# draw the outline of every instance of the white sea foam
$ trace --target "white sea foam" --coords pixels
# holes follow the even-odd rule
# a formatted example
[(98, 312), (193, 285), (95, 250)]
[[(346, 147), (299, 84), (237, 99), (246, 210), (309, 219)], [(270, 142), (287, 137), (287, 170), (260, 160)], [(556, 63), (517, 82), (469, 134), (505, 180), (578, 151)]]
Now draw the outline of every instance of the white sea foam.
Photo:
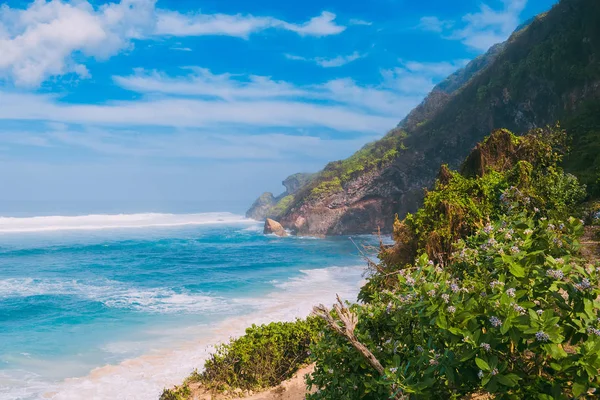
[(134, 228), (165, 227), (192, 225), (227, 224), (235, 224), (239, 223), (250, 224), (256, 224), (256, 221), (245, 218), (239, 215), (225, 212), (217, 213), (175, 214), (148, 213), (105, 215), (100, 214), (80, 216), (44, 216), (20, 218), (12, 217), (0, 217), (0, 233), (35, 232), (70, 230), (88, 230)]
[(131, 309), (139, 311), (159, 313), (173, 313), (218, 312), (230, 307), (224, 298), (200, 294), (179, 293), (165, 288), (149, 289), (132, 288), (116, 281), (103, 281), (96, 284), (85, 283), (77, 280), (21, 278), (0, 279), (0, 298), (23, 297), (45, 295), (72, 295), (94, 301), (98, 301), (109, 307)]
[(259, 324), (274, 321), (287, 321), (308, 315), (313, 305), (320, 303), (329, 304), (334, 303), (336, 293), (349, 300), (355, 300), (361, 283), (364, 267), (334, 267), (330, 268), (301, 271), (302, 275), (284, 282), (275, 284), (276, 290), (263, 298), (247, 299), (232, 299), (236, 304), (257, 306), (259, 310), (248, 315), (228, 319), (212, 327), (207, 327), (203, 334), (197, 341), (181, 344), (178, 348), (154, 353), (125, 361), (117, 365), (110, 365), (98, 368), (85, 377), (68, 379), (54, 387), (49, 386), (43, 398), (58, 400), (76, 400), (84, 398), (97, 399), (119, 399), (142, 400), (158, 398), (163, 388), (179, 383), (193, 370), (203, 365), (204, 360), (208, 357), (213, 345), (243, 333), (245, 328), (253, 323)]

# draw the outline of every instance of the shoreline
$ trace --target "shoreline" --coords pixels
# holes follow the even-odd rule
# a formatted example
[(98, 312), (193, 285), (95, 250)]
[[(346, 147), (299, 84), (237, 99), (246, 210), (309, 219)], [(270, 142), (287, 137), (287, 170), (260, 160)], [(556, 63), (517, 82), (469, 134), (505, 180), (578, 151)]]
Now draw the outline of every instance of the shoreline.
[[(228, 318), (211, 326), (207, 326), (201, 337), (181, 343), (172, 348), (151, 351), (141, 356), (125, 360), (117, 364), (99, 366), (85, 376), (68, 378), (45, 391), (42, 396), (43, 399), (63, 400), (77, 400), (83, 398), (125, 398), (133, 400), (157, 399), (164, 388), (168, 388), (179, 384), (192, 372), (203, 367), (204, 362), (216, 345), (232, 338), (242, 335), (248, 326), (280, 321), (289, 321), (308, 316), (313, 306), (320, 303), (333, 304), (336, 294), (347, 300), (356, 301), (356, 296), (363, 283), (364, 266), (350, 266), (348, 267), (333, 267), (310, 270), (303, 277), (290, 279), (277, 286), (281, 289), (268, 293), (265, 297), (240, 300), (258, 304), (258, 310), (248, 314)], [(353, 279), (331, 282), (331, 278), (341, 276)]]

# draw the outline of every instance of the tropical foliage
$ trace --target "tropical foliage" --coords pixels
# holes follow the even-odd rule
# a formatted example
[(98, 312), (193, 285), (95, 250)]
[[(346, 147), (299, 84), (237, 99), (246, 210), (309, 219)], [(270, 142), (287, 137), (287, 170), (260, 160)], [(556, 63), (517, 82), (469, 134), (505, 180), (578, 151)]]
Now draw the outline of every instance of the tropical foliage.
[(582, 220), (567, 216), (581, 201), (585, 193), (575, 178), (563, 172), (557, 165), (561, 158), (564, 135), (559, 129), (536, 131), (520, 140), (505, 131), (495, 133), (474, 152), (478, 161), (475, 167), (467, 161), (461, 174), (442, 169), (435, 190), (427, 194), (423, 208), (396, 225), (396, 246), (382, 248), (381, 260), (361, 294), (366, 303), (350, 307), (359, 321), (353, 334), (379, 361), (385, 369), (383, 374), (377, 372), (343, 335), (328, 329), (313, 347), (313, 359), (318, 367), (308, 383), (319, 389), (310, 399), (461, 398), (469, 394), (487, 392), (502, 398), (564, 399), (581, 397), (600, 387), (600, 342), (598, 266), (587, 264), (579, 255), (579, 238), (583, 231)]

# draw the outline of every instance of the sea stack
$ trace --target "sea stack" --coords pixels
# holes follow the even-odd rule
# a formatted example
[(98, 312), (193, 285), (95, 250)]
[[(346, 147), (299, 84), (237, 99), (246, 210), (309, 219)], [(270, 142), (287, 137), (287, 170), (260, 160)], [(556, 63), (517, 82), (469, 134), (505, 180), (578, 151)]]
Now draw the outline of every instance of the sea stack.
[(265, 222), (263, 234), (274, 234), (281, 237), (285, 237), (289, 235), (288, 234), (280, 223), (272, 219), (268, 218), (267, 218)]

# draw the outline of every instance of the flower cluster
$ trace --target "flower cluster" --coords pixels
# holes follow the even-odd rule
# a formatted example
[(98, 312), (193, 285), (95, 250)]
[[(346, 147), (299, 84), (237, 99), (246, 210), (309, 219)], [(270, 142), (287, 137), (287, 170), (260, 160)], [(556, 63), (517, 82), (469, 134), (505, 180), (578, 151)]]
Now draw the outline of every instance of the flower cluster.
[(591, 284), (589, 280), (586, 278), (585, 278), (579, 283), (574, 284), (575, 289), (582, 292), (585, 291), (589, 290), (591, 288)]
[(542, 331), (538, 331), (535, 335), (537, 341), (544, 342), (548, 342), (550, 338), (549, 335)]
[(558, 280), (562, 280), (564, 276), (564, 275), (563, 271), (559, 270), (556, 270), (550, 269), (546, 271), (546, 275), (550, 277)]
[(493, 327), (498, 327), (502, 325), (502, 321), (497, 317), (495, 316), (493, 316), (489, 318), (489, 320)]

